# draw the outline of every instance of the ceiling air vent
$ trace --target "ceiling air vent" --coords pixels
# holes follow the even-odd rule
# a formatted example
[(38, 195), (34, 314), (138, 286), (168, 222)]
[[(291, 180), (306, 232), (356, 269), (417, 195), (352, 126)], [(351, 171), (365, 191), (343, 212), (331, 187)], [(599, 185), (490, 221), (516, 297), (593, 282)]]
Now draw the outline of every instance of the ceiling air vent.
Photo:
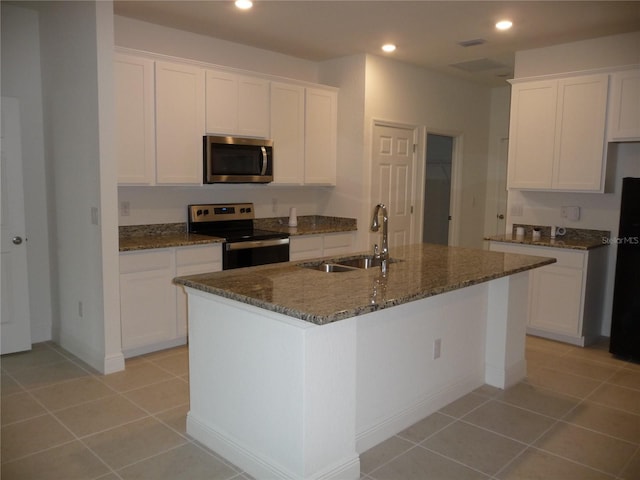
[(459, 45), (463, 47), (470, 47), (480, 45), (486, 43), (486, 39), (473, 39), (469, 40), (458, 42), (458, 46)]

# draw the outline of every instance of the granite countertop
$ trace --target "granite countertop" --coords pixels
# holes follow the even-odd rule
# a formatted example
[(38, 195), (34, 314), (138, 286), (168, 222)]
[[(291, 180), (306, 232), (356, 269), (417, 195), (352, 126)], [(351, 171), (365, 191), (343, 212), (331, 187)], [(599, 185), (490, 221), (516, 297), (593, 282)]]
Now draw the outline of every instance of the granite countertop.
[[(487, 237), (484, 239), (487, 240), (508, 243), (512, 243), (536, 246), (570, 249), (583, 250), (587, 250), (605, 246), (609, 244), (609, 240), (610, 232), (602, 230), (573, 229), (567, 227), (565, 235), (554, 238), (550, 238), (550, 227), (539, 227), (541, 231), (541, 235), (539, 239), (533, 240), (532, 235), (533, 225), (515, 225), (511, 233)], [(517, 226), (523, 226), (525, 229), (525, 234), (521, 236), (516, 235), (515, 230)]]
[[(320, 325), (387, 308), (506, 276), (556, 262), (555, 259), (428, 244), (417, 244), (390, 250), (390, 256), (396, 262), (390, 263), (386, 276), (382, 276), (380, 268), (362, 269), (337, 273), (328, 273), (300, 266), (313, 263), (309, 261), (290, 262), (175, 278), (175, 283), (252, 305)], [(340, 257), (345, 259), (359, 256), (351, 255)]]
[(307, 216), (299, 216), (297, 219), (299, 224), (295, 227), (288, 227), (288, 217), (282, 217), (255, 219), (254, 224), (255, 228), (289, 234), (290, 236), (334, 233), (338, 233), (352, 231), (357, 231), (357, 224), (356, 219), (337, 217), (313, 215)]
[[(187, 223), (170, 223), (168, 224), (156, 224), (119, 227), (119, 251), (121, 252), (161, 248), (219, 243), (224, 242), (224, 238), (201, 235), (187, 234)], [(298, 217), (298, 227), (288, 227), (288, 217), (281, 217), (258, 219), (253, 220), (255, 227), (259, 229), (289, 234), (291, 236), (346, 232), (357, 230), (356, 220), (348, 218), (320, 216), (313, 215)]]
[(129, 226), (119, 226), (119, 251), (122, 252), (182, 246), (199, 245), (225, 242), (223, 238), (200, 235), (196, 235), (187, 233), (186, 223), (172, 223), (170, 224), (160, 224)]

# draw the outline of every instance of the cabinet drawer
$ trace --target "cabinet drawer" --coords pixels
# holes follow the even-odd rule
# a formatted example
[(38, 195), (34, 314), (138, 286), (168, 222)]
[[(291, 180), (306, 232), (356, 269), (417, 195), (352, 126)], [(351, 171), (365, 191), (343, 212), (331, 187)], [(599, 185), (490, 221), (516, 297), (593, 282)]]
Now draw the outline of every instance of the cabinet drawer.
[(290, 252), (295, 253), (311, 251), (322, 251), (323, 245), (323, 239), (321, 235), (315, 236), (309, 236), (290, 238)]
[(518, 245), (496, 242), (491, 242), (490, 250), (508, 253), (556, 258), (557, 262), (555, 266), (581, 269), (585, 267), (585, 263), (587, 256), (587, 252), (568, 249), (564, 249), (552, 247), (543, 247)]
[(340, 233), (336, 234), (329, 234), (325, 235), (324, 240), (324, 249), (333, 249), (337, 248), (350, 247), (352, 244), (353, 235), (349, 234)]
[(145, 271), (173, 268), (173, 255), (171, 250), (164, 249), (160, 249), (149, 252), (120, 253), (119, 257), (120, 269), (120, 274), (135, 273)]
[(178, 267), (194, 265), (200, 265), (206, 263), (214, 263), (222, 261), (221, 245), (206, 245), (208, 246), (185, 247), (176, 248), (176, 263)]

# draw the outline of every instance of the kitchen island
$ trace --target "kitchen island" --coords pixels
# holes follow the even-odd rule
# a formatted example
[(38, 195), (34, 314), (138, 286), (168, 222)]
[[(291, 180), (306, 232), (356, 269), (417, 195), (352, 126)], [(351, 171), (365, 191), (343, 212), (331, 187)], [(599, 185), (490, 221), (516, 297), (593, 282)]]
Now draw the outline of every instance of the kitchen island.
[(189, 324), (191, 404), (187, 422), (187, 433), (257, 478), (359, 479), (359, 454), (483, 384), (506, 388), (525, 377), (524, 343), (529, 270), (552, 263), (554, 259), (423, 244), (394, 249), (386, 276), (377, 268), (328, 273), (314, 268), (321, 261), (293, 262), (177, 278), (176, 283), (186, 286), (189, 298)]

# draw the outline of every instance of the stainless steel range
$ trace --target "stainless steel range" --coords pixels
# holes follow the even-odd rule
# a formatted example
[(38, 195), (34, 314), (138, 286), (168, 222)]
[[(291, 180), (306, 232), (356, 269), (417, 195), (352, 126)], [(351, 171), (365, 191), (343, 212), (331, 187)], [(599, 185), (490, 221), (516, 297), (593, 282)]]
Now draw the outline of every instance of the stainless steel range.
[(223, 249), (223, 270), (281, 262), (289, 261), (289, 238), (287, 234), (255, 229), (253, 223), (254, 217), (254, 207), (252, 203), (241, 203), (237, 204), (216, 204), (188, 205), (188, 227), (189, 233), (214, 236), (224, 238)]

